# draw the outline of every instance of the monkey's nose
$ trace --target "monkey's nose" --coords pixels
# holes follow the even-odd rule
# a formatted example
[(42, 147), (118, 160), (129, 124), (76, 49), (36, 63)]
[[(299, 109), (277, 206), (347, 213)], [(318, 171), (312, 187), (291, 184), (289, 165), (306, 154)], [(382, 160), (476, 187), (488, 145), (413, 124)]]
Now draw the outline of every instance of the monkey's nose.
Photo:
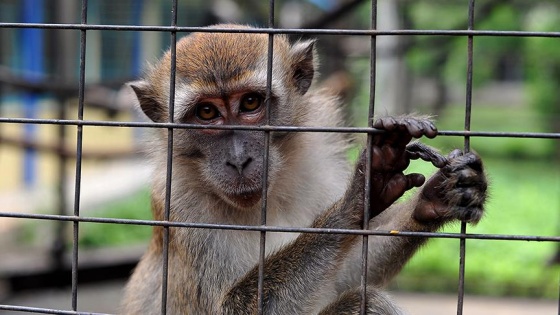
[(247, 168), (252, 161), (253, 160), (250, 156), (245, 159), (237, 159), (232, 161), (228, 161), (227, 160), (226, 165), (236, 170), (241, 177), (243, 175), (243, 171)]

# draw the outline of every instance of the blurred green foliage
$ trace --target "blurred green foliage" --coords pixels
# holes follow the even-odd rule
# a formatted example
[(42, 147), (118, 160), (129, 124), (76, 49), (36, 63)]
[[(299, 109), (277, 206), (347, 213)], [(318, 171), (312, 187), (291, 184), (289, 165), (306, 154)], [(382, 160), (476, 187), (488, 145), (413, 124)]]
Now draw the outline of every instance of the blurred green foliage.
[[(151, 226), (124, 224), (102, 223), (81, 223), (79, 231), (79, 245), (85, 247), (96, 247), (109, 246), (128, 245), (136, 243), (147, 242), (151, 236), (152, 230)], [(151, 219), (150, 200), (150, 195), (148, 190), (142, 190), (134, 195), (124, 199), (92, 212), (92, 216), (103, 218), (116, 218), (146, 220)]]
[[(526, 89), (526, 101), (533, 111), (524, 106), (519, 112), (517, 108), (506, 108), (484, 111), (487, 116), (480, 116), (472, 122), (477, 125), (480, 121), (494, 122), (494, 127), (490, 124), (478, 125), (472, 130), (497, 131), (496, 126), (508, 126), (504, 131), (560, 132), (560, 94), (558, 90), (560, 86), (560, 38), (539, 36), (474, 36), (473, 41), (473, 84), (475, 89), (491, 82), (503, 80), (517, 81), (522, 88)], [(414, 76), (442, 80), (448, 88), (464, 88), (466, 82), (467, 56), (467, 39), (463, 36), (419, 36), (414, 38), (405, 56), (408, 65)], [(536, 32), (558, 32), (560, 28), (560, 4), (553, 1), (511, 1), (489, 0), (476, 5), (474, 26), (476, 30), (513, 31), (522, 30)], [(406, 1), (401, 4), (414, 29), (467, 29), (467, 7), (464, 2), (452, 1), (435, 6), (431, 1), (422, 1), (410, 2)], [(560, 142), (552, 140), (523, 140), (503, 138), (498, 141), (487, 139), (479, 140), (479, 146), (484, 150), (494, 151), (499, 155), (515, 157), (537, 157), (560, 158)], [(516, 111), (511, 115), (518, 117), (510, 123), (496, 121), (506, 119), (503, 115), (509, 115), (508, 111)], [(445, 111), (453, 117), (463, 117), (456, 115), (457, 109), (447, 107)]]
[[(519, 132), (547, 132), (546, 126), (543, 122), (542, 118), (534, 108), (529, 106), (493, 106), (485, 104), (476, 104), (473, 108), (471, 114), (471, 130), (476, 131)], [(518, 138), (504, 137), (472, 137), (471, 142), (473, 149), (486, 157), (497, 157), (507, 159), (550, 159), (552, 153), (557, 140), (551, 139)], [(465, 111), (464, 106), (456, 105), (448, 105), (439, 117), (435, 118), (439, 130), (461, 130), (464, 123)], [(448, 137), (440, 136), (433, 140), (433, 145), (443, 150), (449, 150), (463, 147), (463, 139), (459, 137)]]
[[(560, 132), (560, 93), (557, 92), (560, 87), (560, 38), (530, 37), (525, 39), (525, 46), (527, 81), (527, 87), (532, 103), (541, 115), (548, 129), (556, 132)], [(560, 8), (557, 6), (546, 6), (533, 11), (526, 22), (537, 31), (556, 31), (560, 30)], [(560, 148), (557, 153), (557, 157), (560, 157)]]

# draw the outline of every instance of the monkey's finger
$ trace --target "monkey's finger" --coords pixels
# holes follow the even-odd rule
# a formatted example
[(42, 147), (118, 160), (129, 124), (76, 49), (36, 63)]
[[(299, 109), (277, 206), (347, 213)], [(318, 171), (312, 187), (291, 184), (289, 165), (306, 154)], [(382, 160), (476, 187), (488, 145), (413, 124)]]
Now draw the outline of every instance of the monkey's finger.
[(430, 139), (436, 137), (438, 133), (437, 127), (435, 125), (431, 120), (427, 119), (424, 119), (420, 121), (424, 126), (424, 135)]
[(404, 124), (407, 128), (408, 132), (415, 138), (419, 138), (423, 136), (430, 138), (434, 138), (437, 134), (437, 128), (431, 120), (424, 118), (405, 117), (404, 120), (405, 124)]
[(459, 170), (463, 170), (470, 169), (477, 173), (483, 173), (483, 166), (482, 161), (478, 155), (473, 152), (469, 152), (464, 154), (459, 151), (460, 155), (454, 158), (449, 160), (449, 164), (442, 170), (449, 172), (455, 172)]
[(383, 134), (377, 134), (374, 138), (374, 145), (390, 145), (394, 147), (402, 149), (404, 152), (404, 146), (410, 142), (414, 138), (418, 138), (425, 136), (432, 138), (437, 135), (437, 129), (433, 123), (429, 119), (409, 117), (385, 117), (378, 119), (374, 122), (373, 127), (387, 131)]
[(387, 117), (383, 117), (375, 120), (373, 124), (373, 127), (377, 129), (381, 129), (383, 130), (390, 131), (394, 130), (397, 124), (397, 122), (395, 118), (389, 116)]
[(407, 190), (408, 190), (414, 187), (419, 187), (423, 185), (425, 181), (425, 176), (421, 174), (417, 173), (406, 174), (405, 176), (407, 180)]
[(404, 118), (403, 120), (404, 124), (403, 124), (406, 128), (408, 132), (411, 136), (415, 138), (419, 138), (426, 134), (426, 127), (423, 121), (424, 120), (420, 120), (412, 118)]
[(384, 130), (390, 133), (391, 132), (401, 133), (405, 132), (409, 134), (414, 137), (418, 137), (422, 136), (423, 132), (423, 128), (422, 124), (418, 121), (412, 118), (404, 117), (396, 117), (398, 118), (390, 117), (384, 117), (376, 120), (373, 124), (373, 128)]
[(388, 131), (394, 131), (406, 129), (413, 137), (418, 138), (425, 136), (429, 138), (434, 138), (437, 134), (437, 129), (433, 122), (426, 118), (420, 118), (408, 117), (383, 117), (376, 120), (373, 125), (374, 128), (380, 129)]
[(454, 150), (448, 154), (447, 158), (450, 160), (457, 158), (463, 155), (463, 153), (460, 149), (456, 149)]
[(378, 119), (374, 122), (373, 127), (377, 129), (383, 130), (386, 132), (374, 135), (374, 144), (379, 146), (384, 145), (392, 145), (406, 143), (410, 141), (412, 137), (407, 130), (406, 123), (403, 118), (397, 118), (388, 116), (390, 117), (383, 117)]
[(444, 173), (448, 173), (453, 172), (457, 169), (458, 165), (460, 167), (464, 164), (459, 161), (459, 159), (465, 154), (459, 149), (454, 149), (454, 150), (450, 152), (447, 156), (448, 164), (442, 168), (441, 168)]
[(390, 179), (373, 176), (372, 178), (371, 191), (372, 193), (371, 216), (374, 217), (392, 204), (408, 190), (414, 187), (419, 187), (424, 183), (425, 179), (423, 175), (414, 173), (412, 174), (405, 175), (401, 173), (396, 173), (391, 176)]
[[(413, 173), (405, 175), (401, 173), (396, 173), (391, 179), (382, 190), (382, 193), (378, 197), (377, 201), (379, 204), (381, 211), (376, 211), (372, 208), (376, 213), (373, 214), (374, 216), (395, 202), (399, 198), (407, 191), (415, 187), (419, 187), (423, 185), (425, 181), (425, 177), (421, 174)], [(373, 187), (372, 188), (373, 191), (377, 191)]]
[(396, 120), (392, 117), (383, 117), (375, 120), (372, 126), (377, 129), (385, 131), (381, 133), (376, 133), (372, 135), (373, 139), (373, 144), (377, 146), (381, 146), (381, 145), (385, 144), (386, 140), (390, 135), (388, 134), (396, 129), (397, 124)]
[(415, 160), (420, 159), (424, 161), (431, 162), (431, 164), (437, 168), (441, 168), (445, 167), (448, 163), (447, 159), (441, 155), (437, 156), (432, 155), (430, 152), (419, 152), (407, 151), (407, 157), (412, 160)]
[(372, 148), (371, 169), (373, 171), (378, 171), (383, 169), (384, 165), (385, 155), (380, 146), (373, 146)]
[(407, 145), (406, 150), (407, 157), (411, 159), (421, 159), (425, 161), (431, 162), (436, 168), (441, 168), (448, 164), (447, 158), (445, 157), (432, 147), (426, 145), (419, 142), (414, 142)]
[[(417, 173), (405, 174), (399, 173), (392, 175), (391, 179), (382, 190), (383, 192), (382, 196), (388, 203), (392, 203), (402, 195), (406, 191), (411, 189), (415, 187), (419, 187), (423, 185), (425, 181), (424, 175)], [(375, 183), (371, 185), (375, 187)]]
[(404, 152), (406, 145), (411, 141), (413, 137), (408, 131), (406, 126), (402, 124), (396, 124), (391, 126), (391, 131), (387, 130), (383, 133), (374, 135), (373, 140), (373, 144), (376, 146), (388, 146), (398, 148), (400, 152)]
[(406, 126), (402, 126), (402, 130), (394, 132), (387, 133), (384, 143), (385, 145), (390, 146), (397, 150), (399, 155), (402, 155), (406, 149), (406, 145), (409, 144), (413, 137), (407, 129)]
[(389, 146), (373, 146), (372, 149), (371, 168), (371, 172), (376, 173), (385, 173), (389, 172), (391, 173), (404, 171), (408, 166), (411, 160), (401, 155), (393, 148)]

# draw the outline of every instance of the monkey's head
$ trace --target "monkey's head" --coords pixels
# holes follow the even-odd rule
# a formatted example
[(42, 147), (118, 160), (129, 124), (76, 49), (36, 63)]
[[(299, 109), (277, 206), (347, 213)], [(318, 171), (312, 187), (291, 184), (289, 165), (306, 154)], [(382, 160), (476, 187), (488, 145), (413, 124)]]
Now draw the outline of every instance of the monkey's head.
[[(274, 36), (272, 80), (269, 102), (265, 101), (267, 84), (268, 35), (243, 33), (210, 33), (203, 32), (190, 34), (176, 43), (176, 75), (174, 109), (174, 122), (204, 125), (263, 125), (267, 123), (266, 106), (269, 106), (269, 124), (274, 125), (301, 125), (312, 110), (300, 105), (312, 83), (315, 70), (313, 41), (290, 43), (285, 36)], [(174, 132), (174, 158), (179, 159), (179, 164), (189, 167), (190, 176), (195, 175), (206, 190), (239, 209), (253, 208), (258, 204), (262, 193), (263, 162), (265, 133), (258, 131), (240, 131), (208, 129), (176, 130)], [(154, 122), (169, 122), (169, 102), (171, 55), (169, 50), (159, 62), (150, 69), (145, 79), (130, 84), (136, 94), (143, 112)], [(273, 133), (269, 153), (269, 185), (273, 186), (275, 177), (287, 161), (285, 151), (294, 149), (290, 139), (298, 135)], [(244, 28), (237, 25), (217, 25), (221, 28)]]

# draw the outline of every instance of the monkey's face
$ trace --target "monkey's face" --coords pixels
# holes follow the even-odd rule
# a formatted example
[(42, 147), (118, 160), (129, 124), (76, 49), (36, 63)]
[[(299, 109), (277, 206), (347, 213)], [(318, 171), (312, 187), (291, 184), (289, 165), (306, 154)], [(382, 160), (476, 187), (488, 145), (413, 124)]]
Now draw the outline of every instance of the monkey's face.
[[(191, 161), (200, 175), (201, 183), (231, 206), (242, 209), (255, 207), (261, 199), (264, 169), (264, 148), (265, 136), (264, 132), (256, 131), (202, 129), (200, 130), (187, 130), (181, 133), (175, 148)], [(262, 125), (266, 120), (266, 113), (263, 94), (256, 92), (241, 92), (229, 94), (222, 98), (211, 97), (201, 98), (191, 111), (181, 119), (188, 123), (203, 125)], [(273, 146), (269, 151), (269, 180), (274, 177), (274, 171), (270, 171), (277, 169), (280, 154)]]
[[(261, 34), (194, 33), (177, 42), (174, 122), (213, 126), (226, 125), (298, 125), (309, 109), (304, 106), (298, 106), (311, 84), (314, 73), (314, 58), (313, 42), (290, 44), (284, 36), (274, 37), (272, 76), (269, 94), (267, 81), (268, 35)], [(265, 133), (261, 131), (250, 131), (207, 129), (175, 130), (174, 154), (185, 160), (197, 174), (201, 184), (232, 206), (243, 209), (256, 207), (261, 198), (264, 171)], [(170, 83), (170, 53), (168, 52), (149, 74), (146, 80), (131, 84), (138, 97), (142, 111), (155, 122), (168, 122)], [(291, 146), (287, 143), (292, 136), (273, 133), (269, 147), (268, 170), (268, 183), (272, 188), (275, 176), (285, 162), (281, 153)]]

